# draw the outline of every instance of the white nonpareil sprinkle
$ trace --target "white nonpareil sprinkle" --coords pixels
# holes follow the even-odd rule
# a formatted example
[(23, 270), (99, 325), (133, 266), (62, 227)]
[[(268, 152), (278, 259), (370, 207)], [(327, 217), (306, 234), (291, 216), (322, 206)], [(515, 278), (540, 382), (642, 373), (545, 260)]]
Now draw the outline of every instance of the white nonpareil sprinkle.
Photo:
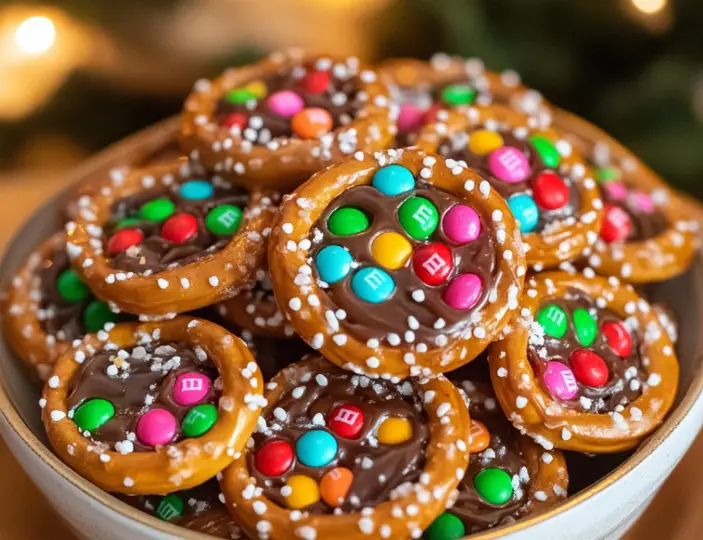
[(56, 410), (52, 411), (51, 410), (50, 416), (51, 420), (55, 422), (57, 422), (65, 418), (66, 417), (66, 413), (62, 411)]
[(519, 409), (523, 409), (528, 403), (528, 399), (522, 396), (518, 396), (516, 399), (516, 407)]
[(129, 477), (125, 477), (123, 481), (123, 485), (127, 487), (131, 487), (134, 486), (134, 481), (133, 479)]
[(497, 373), (498, 377), (503, 378), (507, 377), (508, 373), (507, 369), (503, 367), (499, 367), (496, 373)]
[(302, 303), (300, 299), (296, 297), (294, 297), (289, 300), (289, 307), (292, 311), (296, 311), (296, 312), (300, 310), (302, 306)]
[(55, 375), (50, 378), (49, 379), (47, 383), (49, 387), (54, 389), (59, 388), (60, 384), (60, 380), (58, 376)]
[(209, 284), (213, 287), (217, 287), (219, 284), (219, 278), (215, 276), (212, 276), (208, 278), (208, 280)]
[(166, 289), (170, 286), (169, 285), (168, 281), (162, 278), (159, 278), (157, 281), (157, 285), (162, 289)]

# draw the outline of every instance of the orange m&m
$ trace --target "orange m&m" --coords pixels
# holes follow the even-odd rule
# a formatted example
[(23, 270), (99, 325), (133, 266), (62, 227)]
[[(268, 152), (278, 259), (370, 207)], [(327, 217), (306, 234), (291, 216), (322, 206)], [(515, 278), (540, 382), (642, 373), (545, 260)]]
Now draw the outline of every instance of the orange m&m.
[(335, 508), (340, 506), (344, 502), (353, 482), (354, 475), (349, 469), (342, 467), (337, 467), (326, 473), (321, 480), (320, 485), (320, 490), (323, 501), (331, 507)]
[(333, 125), (333, 121), (329, 112), (324, 109), (312, 107), (314, 108), (306, 108), (300, 111), (293, 117), (291, 126), (294, 133), (302, 139), (311, 139), (318, 138), (331, 130)]
[(484, 424), (477, 420), (471, 419), (470, 434), (470, 443), (468, 451), (472, 454), (481, 452), (489, 446), (490, 440), (490, 433)]

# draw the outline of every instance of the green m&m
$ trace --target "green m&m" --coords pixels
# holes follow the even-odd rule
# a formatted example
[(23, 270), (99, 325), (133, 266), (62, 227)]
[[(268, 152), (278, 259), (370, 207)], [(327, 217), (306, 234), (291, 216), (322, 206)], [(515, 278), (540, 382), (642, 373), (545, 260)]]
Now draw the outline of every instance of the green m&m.
[(621, 173), (619, 169), (611, 166), (612, 167), (604, 167), (596, 168), (594, 176), (599, 183), (603, 183), (611, 181), (618, 181), (621, 177)]
[(572, 315), (573, 322), (577, 339), (582, 346), (589, 347), (594, 343), (596, 339), (598, 331), (597, 322), (586, 309), (581, 308), (574, 311)]
[(468, 105), (472, 103), (475, 97), (476, 93), (475, 89), (466, 84), (451, 84), (444, 88), (441, 93), (441, 98), (444, 103), (455, 106)]
[(554, 169), (559, 165), (560, 157), (555, 145), (546, 137), (539, 135), (535, 135), (528, 139), (546, 167)]
[(243, 104), (251, 100), (255, 100), (256, 96), (249, 90), (245, 88), (236, 88), (226, 93), (224, 99), (228, 102), (234, 104)]
[(409, 236), (417, 240), (424, 240), (431, 236), (438, 226), (439, 218), (438, 211), (431, 201), (422, 197), (411, 197), (403, 203), (399, 209), (398, 216), (400, 223)]
[(457, 517), (452, 514), (445, 512), (436, 518), (424, 533), (423, 538), (426, 540), (456, 540), (462, 538), (465, 534), (465, 527), (462, 521)]
[(103, 329), (106, 323), (116, 323), (119, 319), (119, 314), (112, 312), (106, 302), (98, 300), (94, 300), (86, 307), (83, 313), (83, 324), (84, 328), (87, 333), (95, 333)]
[(194, 407), (187, 413), (182, 422), (182, 429), (185, 436), (190, 438), (199, 437), (208, 432), (217, 422), (218, 414), (217, 408), (211, 404), (201, 404)]
[(87, 431), (91, 432), (108, 422), (115, 414), (114, 406), (108, 401), (104, 399), (97, 398), (88, 400), (82, 403), (75, 411), (72, 418), (73, 421), (81, 431)]
[(511, 477), (508, 473), (501, 469), (495, 468), (487, 468), (475, 475), (474, 480), (474, 487), (482, 498), (489, 503), (498, 506), (505, 504), (512, 498), (513, 492)]
[(118, 230), (126, 228), (130, 228), (138, 226), (141, 221), (138, 217), (128, 217), (121, 220), (117, 223), (116, 228)]
[(239, 207), (232, 205), (220, 205), (211, 210), (206, 217), (206, 225), (209, 231), (216, 235), (224, 236), (234, 234), (238, 229), (242, 221), (243, 213)]
[(348, 236), (360, 233), (368, 229), (370, 225), (367, 215), (359, 209), (351, 207), (342, 207), (334, 211), (328, 219), (327, 224), (329, 231), (333, 234), (340, 236)]
[(148, 221), (159, 223), (164, 221), (173, 214), (175, 210), (175, 206), (173, 202), (166, 198), (160, 198), (148, 202), (141, 206), (139, 210), (139, 217)]
[(157, 507), (155, 513), (156, 516), (165, 521), (168, 521), (174, 518), (182, 516), (184, 511), (184, 502), (178, 495), (172, 494), (168, 494), (162, 498)]
[(555, 305), (551, 305), (541, 309), (538, 313), (536, 320), (541, 325), (548, 336), (556, 338), (562, 338), (567, 331), (568, 323), (566, 312), (560, 307)]
[(57, 280), (57, 289), (62, 298), (68, 302), (75, 303), (86, 300), (90, 294), (89, 288), (81, 281), (76, 272), (71, 269), (68, 269), (61, 273)]

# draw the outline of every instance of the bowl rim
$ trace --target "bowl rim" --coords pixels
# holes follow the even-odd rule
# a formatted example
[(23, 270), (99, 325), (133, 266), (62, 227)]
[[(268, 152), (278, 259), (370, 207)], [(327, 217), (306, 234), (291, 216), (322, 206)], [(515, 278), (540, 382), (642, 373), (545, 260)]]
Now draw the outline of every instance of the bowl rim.
[[(703, 395), (703, 350), (698, 355), (691, 382), (685, 394), (657, 430), (644, 441), (631, 456), (599, 481), (549, 509), (508, 526), (490, 530), (471, 536), (471, 540), (493, 540), (504, 536), (521, 532), (563, 513), (592, 498), (633, 471), (676, 430), (695, 404)], [(51, 470), (83, 494), (89, 496), (124, 518), (131, 519), (142, 525), (170, 535), (188, 540), (205, 540), (211, 536), (171, 524), (132, 507), (94, 485), (67, 466), (33, 433), (13, 404), (6, 390), (5, 374), (0, 369), (0, 413), (14, 433), (34, 455), (41, 459)], [(173, 131), (178, 118), (172, 117), (135, 134), (92, 157), (70, 175), (73, 180), (68, 182), (65, 189), (37, 208), (32, 216), (42, 213), (59, 198), (73, 192), (78, 182), (90, 176), (91, 172), (113, 163), (119, 163), (121, 157), (140, 147), (163, 140), (163, 135), (169, 130)], [(16, 243), (31, 220), (31, 216), (17, 229), (5, 248), (0, 264), (0, 275), (7, 263), (6, 255)], [(697, 254), (697, 259), (703, 262), (703, 255)]]

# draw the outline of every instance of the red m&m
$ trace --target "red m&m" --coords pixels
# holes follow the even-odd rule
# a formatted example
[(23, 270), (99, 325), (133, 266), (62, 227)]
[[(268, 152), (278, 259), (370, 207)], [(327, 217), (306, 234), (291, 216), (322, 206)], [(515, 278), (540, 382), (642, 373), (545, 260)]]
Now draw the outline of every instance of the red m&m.
[(115, 255), (123, 252), (127, 250), (131, 247), (139, 245), (143, 239), (143, 233), (138, 229), (122, 229), (114, 234), (109, 240), (107, 246), (107, 250), (110, 255)]
[(279, 440), (266, 443), (256, 454), (255, 459), (255, 465), (257, 470), (266, 476), (274, 477), (279, 476), (286, 472), (292, 465), (294, 457), (293, 447), (287, 441)]
[(632, 228), (632, 222), (630, 217), (627, 212), (618, 206), (612, 205), (605, 205), (605, 214), (601, 228), (601, 237), (604, 241), (609, 243), (616, 242), (624, 242), (628, 237)]
[(567, 204), (569, 200), (569, 188), (561, 177), (557, 174), (553, 172), (543, 172), (533, 181), (533, 197), (538, 206), (547, 210), (555, 210), (561, 208)]
[(626, 358), (630, 356), (633, 347), (632, 338), (629, 332), (622, 323), (609, 321), (604, 323), (601, 328), (603, 333), (606, 337), (608, 345), (616, 354), (622, 358)]
[(242, 113), (233, 113), (223, 117), (220, 121), (220, 125), (229, 128), (238, 127), (243, 130), (247, 125), (247, 116)]
[(353, 405), (346, 404), (336, 407), (331, 411), (328, 417), (327, 422), (328, 428), (341, 437), (349, 439), (354, 439), (358, 438), (363, 428), (364, 422), (364, 415), (361, 409)]
[(577, 380), (586, 385), (593, 387), (602, 387), (608, 382), (609, 376), (608, 368), (604, 360), (597, 354), (589, 350), (581, 349), (572, 353), (569, 360), (572, 370)]
[(453, 259), (451, 250), (445, 244), (438, 242), (433, 242), (417, 249), (413, 257), (413, 267), (416, 274), (424, 283), (433, 286), (440, 285), (446, 281), (453, 268)]
[(179, 244), (186, 242), (196, 236), (198, 231), (198, 224), (197, 220), (193, 215), (185, 213), (180, 213), (169, 218), (163, 225), (161, 231), (161, 236), (168, 241)]
[(322, 94), (327, 88), (330, 81), (330, 73), (327, 71), (316, 71), (318, 70), (307, 73), (299, 83), (302, 89), (313, 94)]

